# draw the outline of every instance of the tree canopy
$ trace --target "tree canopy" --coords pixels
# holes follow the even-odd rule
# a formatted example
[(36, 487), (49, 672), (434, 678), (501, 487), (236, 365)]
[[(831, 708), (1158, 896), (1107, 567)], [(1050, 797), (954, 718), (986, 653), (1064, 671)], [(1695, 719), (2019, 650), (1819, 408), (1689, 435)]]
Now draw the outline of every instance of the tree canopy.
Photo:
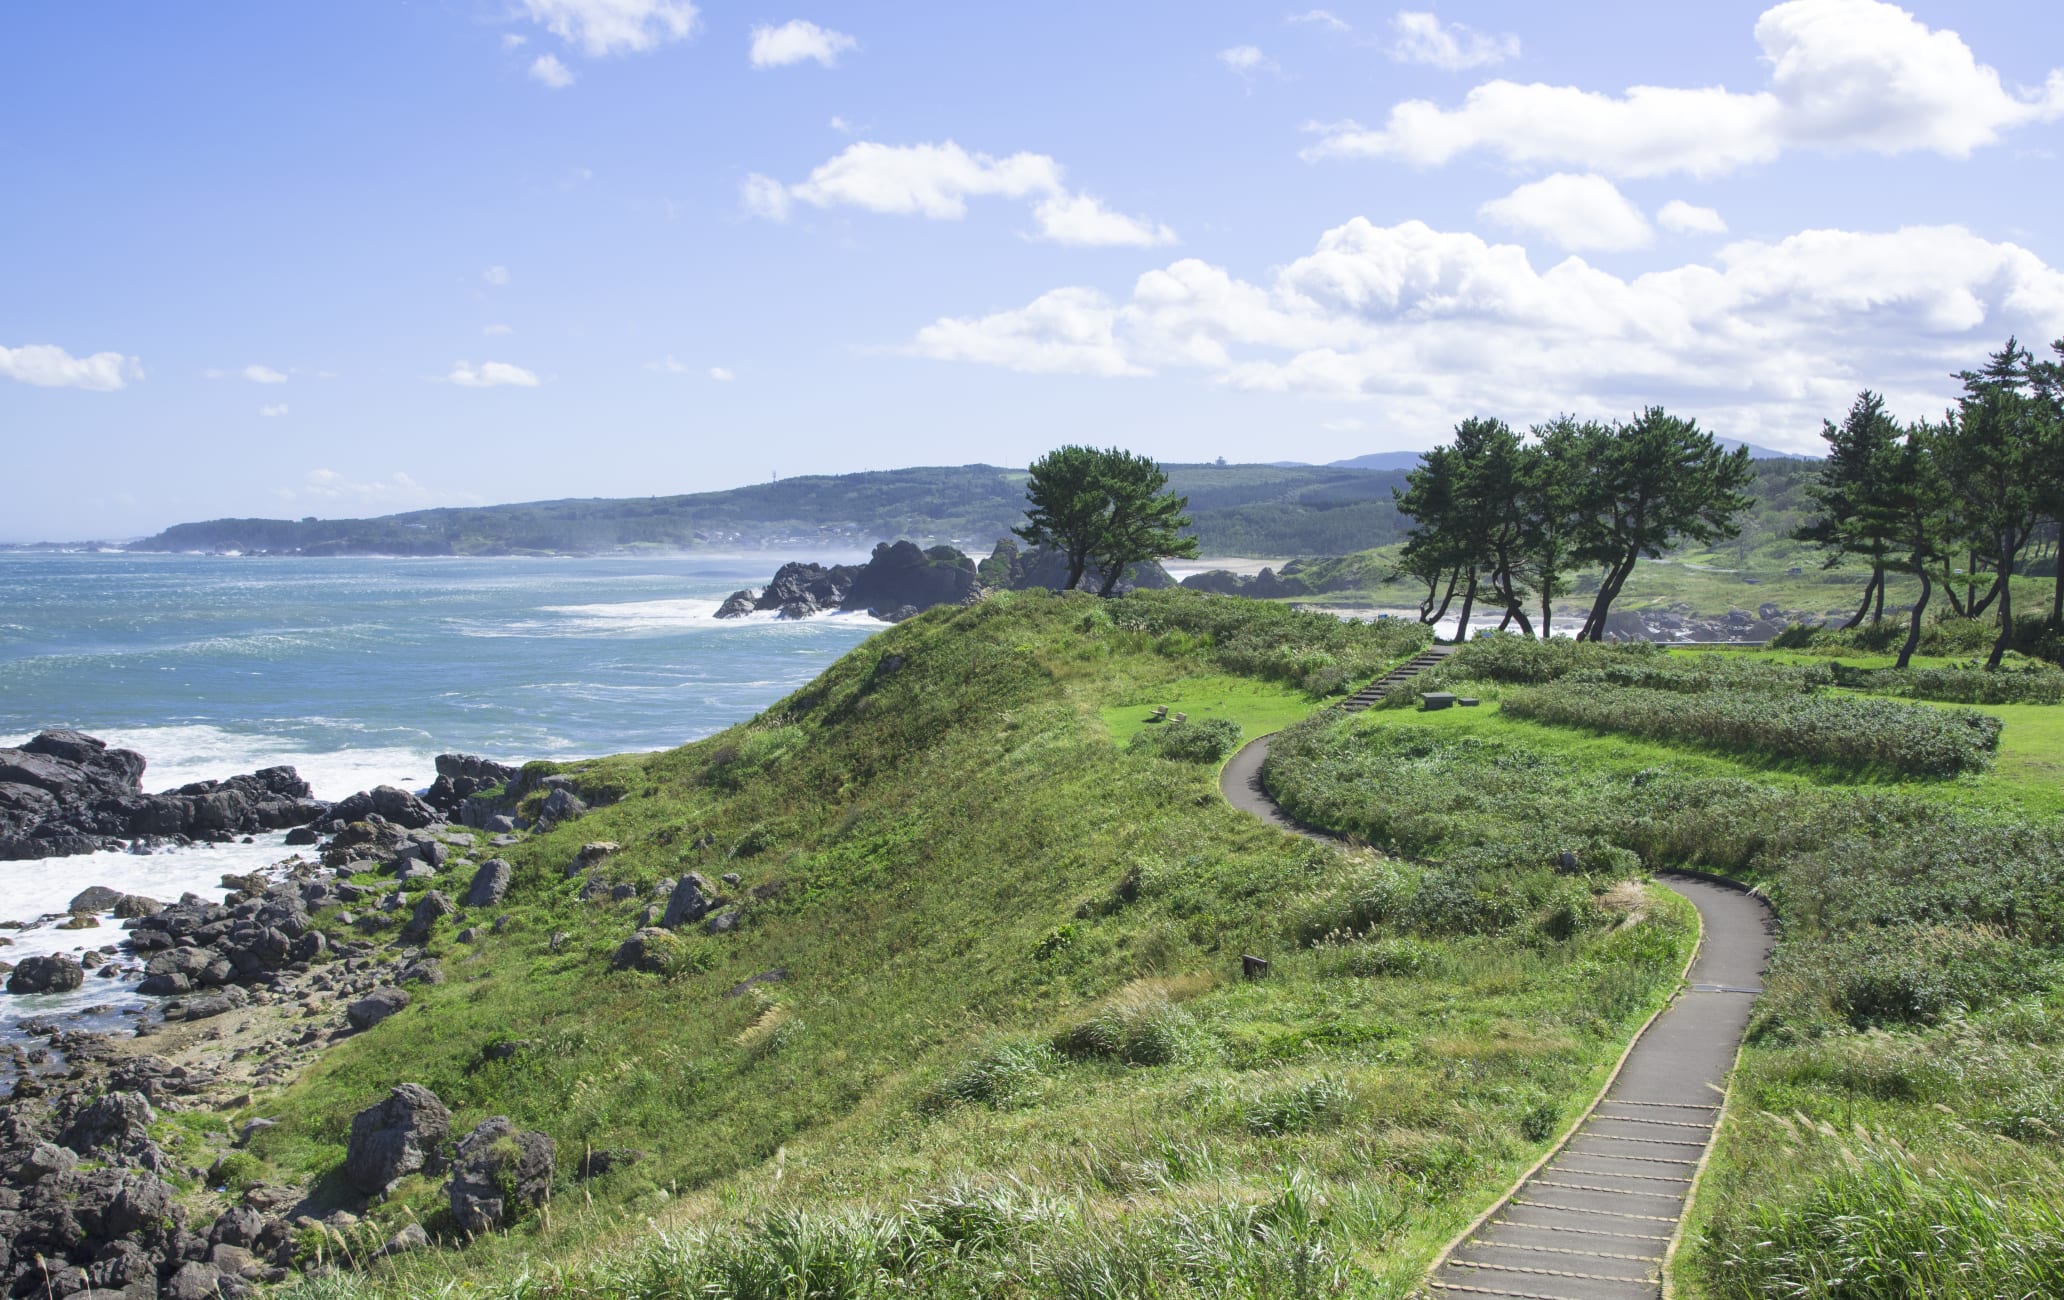
[(1111, 596), (1127, 565), (1144, 561), (1197, 555), (1198, 541), (1183, 532), (1191, 526), (1186, 498), (1167, 491), (1167, 475), (1152, 459), (1117, 448), (1100, 449), (1072, 444), (1055, 449), (1031, 464), (1027, 492), (1026, 523), (1012, 531), (1032, 546), (1051, 548), (1066, 557), (1068, 574), (1065, 590), (1076, 589), (1093, 563), (1103, 575), (1099, 595)]

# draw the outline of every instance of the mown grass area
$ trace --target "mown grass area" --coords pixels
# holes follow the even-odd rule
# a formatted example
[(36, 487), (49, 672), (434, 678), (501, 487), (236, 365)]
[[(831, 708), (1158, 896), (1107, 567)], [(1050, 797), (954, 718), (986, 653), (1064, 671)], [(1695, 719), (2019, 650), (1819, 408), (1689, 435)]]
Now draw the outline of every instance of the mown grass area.
[[(1285, 835), (1225, 806), (1210, 762), (1182, 762), (1117, 744), (1106, 712), (1187, 698), (1285, 708), (1296, 693), (1358, 683), (1415, 652), (1425, 633), (1177, 592), (1110, 600), (1020, 592), (924, 615), (880, 634), (750, 724), (676, 750), (567, 767), (598, 810), (508, 852), (518, 871), (499, 931), (462, 945), (456, 931), (496, 919), (479, 914), (440, 921), (428, 945), (448, 974), (401, 1013), (330, 1051), (302, 1080), (240, 1113), (278, 1120), (251, 1140), (254, 1175), (333, 1185), (351, 1115), (405, 1080), (430, 1086), (467, 1126), (498, 1113), (557, 1139), (562, 1173), (549, 1212), (459, 1248), (434, 1179), (407, 1179), (352, 1237), (322, 1248), (366, 1265), (300, 1284), (302, 1296), (459, 1294), (549, 1296), (1404, 1296), (1440, 1244), (1491, 1200), (1585, 1104), (1633, 1030), (1674, 989), (1697, 928), (1688, 906), (1609, 864), (1577, 876), (1526, 870), (1465, 885), (1449, 872)], [(693, 868), (715, 881), (742, 923), (727, 935), (683, 930), (658, 975), (610, 967), (657, 883)], [(583, 903), (568, 869), (583, 841), (622, 845), (598, 870), (639, 897)], [(447, 1244), (369, 1264), (365, 1249), (415, 1217)], [(586, 1149), (642, 1153), (587, 1184), (569, 1175)], [(1241, 978), (1243, 953), (1270, 961), (1266, 979)]]
[[(1309, 721), (1273, 743), (1267, 781), (1294, 814), (1467, 872), (1524, 871), (1567, 849), (1586, 863), (1713, 870), (1760, 884), (1780, 914), (1781, 941), (1675, 1273), (1681, 1295), (1708, 1297), (1990, 1297), (2064, 1294), (2064, 997), (2064, 825), (2041, 797), (2041, 777), (2008, 761), (2016, 740), (2030, 766), (2064, 758), (2059, 705), (1981, 706), (2005, 720), (2001, 758), (1992, 773), (1933, 782), (1871, 783), (1826, 767), (1775, 768), (1716, 752), (1513, 719), (1487, 701), (1513, 686), (1475, 682), (1485, 708), (1421, 713), (1402, 708)], [(1652, 674), (1661, 655), (1639, 650), (1474, 648), (1442, 669), (1455, 681), (1470, 681), (1470, 655), (1510, 656), (1500, 675), (1546, 681), (1604, 667), (1602, 677)], [(1732, 671), (1738, 691), (1781, 679), (1751, 665)]]
[[(1194, 722), (1224, 719), (1239, 725), (1244, 740), (1268, 734), (1303, 719), (1323, 702), (1301, 690), (1275, 682), (1224, 674), (1200, 674), (1134, 692), (1138, 699), (1103, 707), (1098, 711), (1113, 740), (1122, 747), (1144, 730), (1167, 725), (1180, 712)], [(1167, 706), (1168, 719), (1157, 718), (1152, 711), (1158, 706)]]

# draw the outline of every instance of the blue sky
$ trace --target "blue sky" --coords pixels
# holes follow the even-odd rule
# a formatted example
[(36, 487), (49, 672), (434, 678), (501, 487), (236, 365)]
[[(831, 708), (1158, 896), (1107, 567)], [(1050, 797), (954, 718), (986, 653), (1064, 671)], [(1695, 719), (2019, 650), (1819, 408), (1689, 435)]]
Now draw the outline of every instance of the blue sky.
[(432, 0), (428, 3), (135, 5), (82, 2), (10, 8), (0, 49), (0, 195), (0, 438), (10, 487), (0, 540), (122, 537), (193, 517), (365, 514), (429, 505), (704, 490), (799, 473), (980, 461), (1019, 465), (1061, 441), (1116, 442), (1166, 459), (1319, 460), (1435, 444), (1463, 416), (1618, 415), (1658, 401), (1732, 437), (1802, 449), (1860, 386), (1886, 391), (1902, 415), (1932, 414), (1954, 390), (1947, 374), (2016, 332), (2029, 342), (2063, 336), (2064, 9), (1814, 0), (1778, 4), (1092, 5), (689, 4), (686, 0)]

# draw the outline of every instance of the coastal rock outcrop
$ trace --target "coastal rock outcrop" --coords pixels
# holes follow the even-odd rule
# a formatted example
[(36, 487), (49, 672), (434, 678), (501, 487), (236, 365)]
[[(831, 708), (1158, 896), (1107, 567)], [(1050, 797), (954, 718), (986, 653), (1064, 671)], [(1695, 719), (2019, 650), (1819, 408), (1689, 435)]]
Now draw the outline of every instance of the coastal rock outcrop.
[(458, 1142), (449, 1189), (450, 1206), (460, 1229), (477, 1234), (493, 1230), (515, 1220), (523, 1210), (541, 1205), (548, 1197), (555, 1168), (556, 1143), (549, 1135), (533, 1131), (519, 1131), (507, 1117), (495, 1116), (480, 1124)]
[(7, 992), (18, 994), (34, 994), (71, 991), (80, 987), (84, 979), (84, 971), (81, 965), (68, 955), (61, 954), (54, 956), (26, 956), (8, 975)]
[(45, 730), (17, 749), (0, 749), (0, 860), (36, 859), (118, 848), (131, 839), (181, 836), (215, 840), (308, 824), (328, 814), (328, 805), (312, 798), (310, 789), (291, 767), (273, 767), (223, 780), (192, 783), (162, 794), (147, 794), (140, 787), (146, 761), (133, 751), (109, 748), (103, 741), (75, 730)]
[(450, 1112), (434, 1093), (419, 1084), (407, 1083), (395, 1087), (386, 1098), (353, 1117), (343, 1171), (345, 1182), (367, 1196), (382, 1193), (398, 1179), (419, 1171), (435, 1172), (441, 1164), (440, 1151), (450, 1132)]
[(978, 596), (981, 585), (976, 565), (967, 555), (950, 546), (922, 548), (907, 540), (878, 543), (866, 564), (829, 566), (795, 562), (783, 565), (756, 598), (749, 589), (736, 592), (721, 605), (715, 616), (728, 619), (756, 611), (776, 611), (781, 618), (803, 618), (832, 610), (867, 611), (878, 617), (906, 617), (937, 605), (967, 603)]

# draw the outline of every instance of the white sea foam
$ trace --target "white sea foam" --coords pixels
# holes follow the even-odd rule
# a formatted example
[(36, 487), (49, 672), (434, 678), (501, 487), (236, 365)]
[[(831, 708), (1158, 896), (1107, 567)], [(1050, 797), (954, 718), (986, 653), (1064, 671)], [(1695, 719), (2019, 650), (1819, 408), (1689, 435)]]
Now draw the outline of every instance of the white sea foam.
[(460, 626), (464, 635), (483, 637), (535, 636), (644, 636), (676, 634), (685, 631), (776, 627), (806, 632), (814, 625), (827, 623), (847, 627), (880, 627), (890, 625), (861, 611), (827, 613), (808, 620), (783, 620), (776, 611), (755, 611), (739, 617), (719, 619), (720, 600), (681, 598), (626, 602), (542, 606), (538, 612), (553, 618)]
[(434, 751), (427, 744), (413, 747), (386, 745), (315, 752), (285, 737), (233, 732), (209, 725), (191, 724), (148, 728), (96, 730), (93, 734), (113, 746), (131, 749), (146, 756), (147, 765), (142, 784), (150, 791), (170, 790), (191, 782), (224, 778), (274, 765), (293, 765), (318, 798), (335, 801), (384, 783), (419, 790), (435, 780)]
[[(222, 876), (256, 871), (293, 855), (280, 832), (257, 836), (253, 844), (200, 845), (143, 855), (107, 852), (33, 861), (0, 862), (0, 920), (28, 922), (27, 928), (0, 930), (10, 944), (0, 950), (0, 958), (18, 964), (24, 957), (67, 953), (76, 957), (88, 950), (117, 945), (125, 934), (111, 914), (101, 914), (99, 928), (80, 930), (57, 929), (72, 897), (96, 884), (169, 902), (189, 891), (218, 902), (223, 896)], [(90, 971), (80, 989), (60, 994), (0, 995), (0, 1042), (18, 1038), (17, 1022), (37, 1016), (53, 1017), (70, 1026), (106, 1029), (127, 1019), (119, 1013), (153, 1001), (135, 994), (137, 959), (125, 956), (114, 959), (129, 973), (109, 979)], [(88, 1014), (93, 1007), (111, 1007), (112, 1011)]]

